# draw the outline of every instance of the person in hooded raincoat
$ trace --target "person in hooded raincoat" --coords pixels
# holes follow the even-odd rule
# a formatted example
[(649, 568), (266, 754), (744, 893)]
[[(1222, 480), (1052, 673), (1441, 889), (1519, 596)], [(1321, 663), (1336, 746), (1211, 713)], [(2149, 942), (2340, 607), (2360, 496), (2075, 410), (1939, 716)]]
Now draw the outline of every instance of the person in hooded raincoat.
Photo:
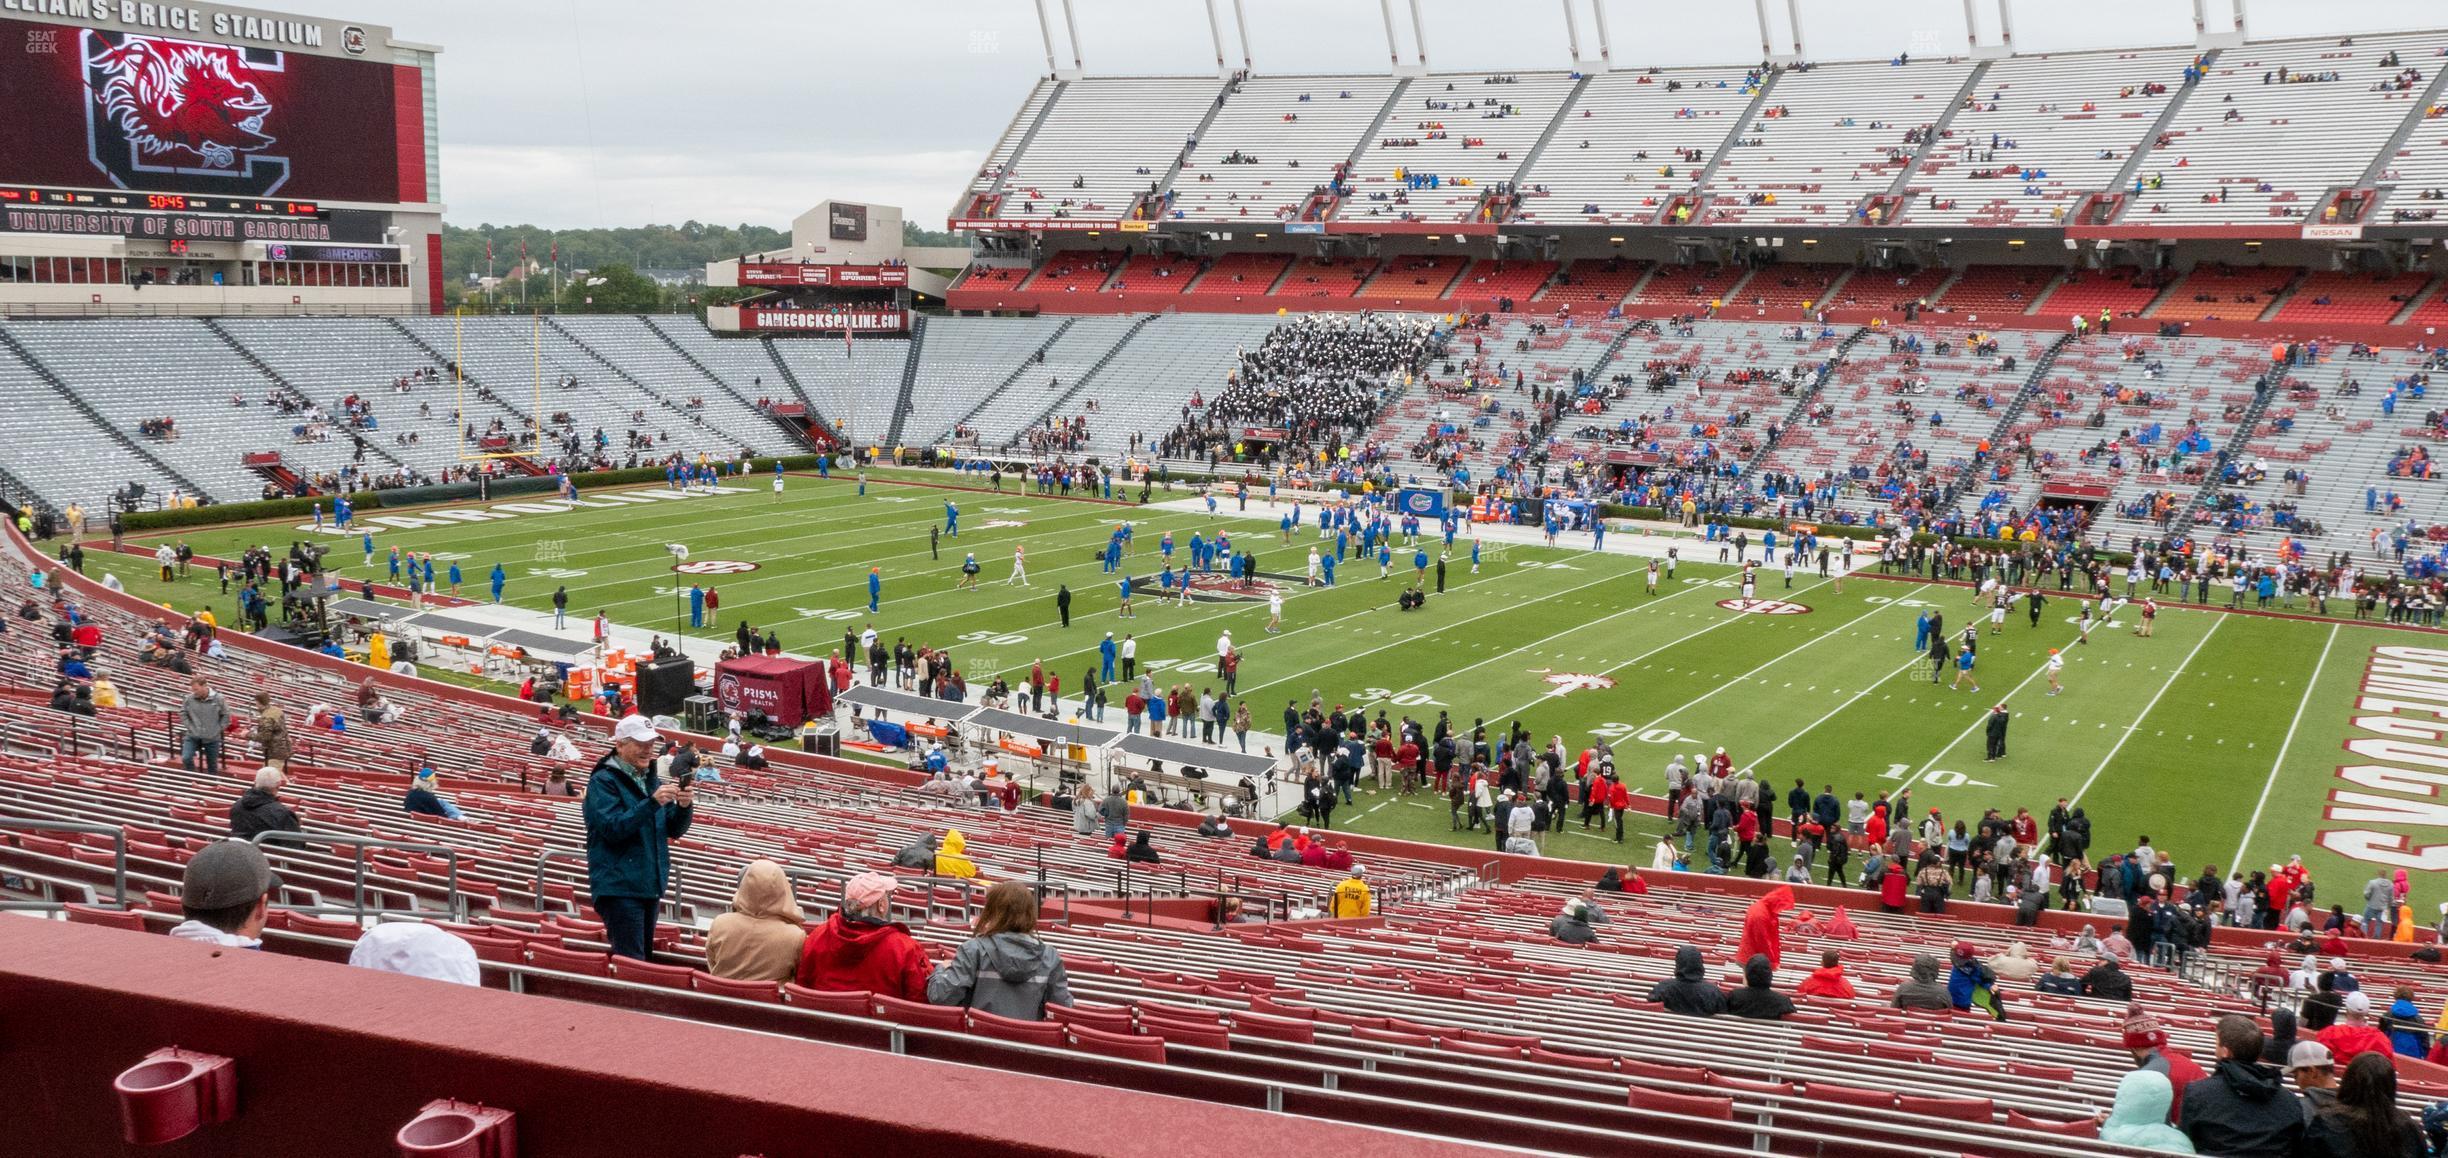
[(2166, 1122), (2174, 1096), (2174, 1087), (2165, 1075), (2147, 1069), (2128, 1072), (2119, 1082), (2113, 1106), (2099, 1115), (2099, 1138), (2105, 1142), (2172, 1153), (2191, 1154), (2196, 1152), (2189, 1138)]
[(790, 882), (781, 866), (769, 859), (752, 860), (743, 872), (729, 911), (713, 919), (706, 940), (707, 972), (726, 979), (778, 982), (792, 978), (806, 938), (806, 916), (794, 898)]
[(1781, 967), (1781, 916), (1795, 906), (1795, 897), (1790, 886), (1780, 886), (1753, 902), (1746, 913), (1741, 930), (1736, 956), (1746, 961), (1755, 955), (1765, 955), (1772, 970)]

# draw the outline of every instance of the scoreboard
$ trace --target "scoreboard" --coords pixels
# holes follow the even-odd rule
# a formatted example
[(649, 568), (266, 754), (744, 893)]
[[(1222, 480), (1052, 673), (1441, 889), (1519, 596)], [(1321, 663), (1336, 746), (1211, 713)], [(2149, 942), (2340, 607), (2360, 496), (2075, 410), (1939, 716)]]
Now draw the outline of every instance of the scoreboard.
[(21, 206), (72, 209), (184, 213), (274, 217), (323, 217), (325, 212), (318, 203), (303, 201), (215, 197), (202, 195), (108, 191), (89, 191), (27, 186), (0, 186), (0, 207)]

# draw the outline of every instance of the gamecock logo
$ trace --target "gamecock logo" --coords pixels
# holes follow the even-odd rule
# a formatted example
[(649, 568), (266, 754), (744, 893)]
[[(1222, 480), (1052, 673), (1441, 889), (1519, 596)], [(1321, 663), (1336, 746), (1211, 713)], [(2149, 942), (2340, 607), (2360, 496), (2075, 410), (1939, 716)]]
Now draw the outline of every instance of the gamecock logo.
[(678, 573), (696, 575), (718, 575), (748, 573), (757, 570), (761, 567), (756, 563), (730, 560), (706, 559), (686, 562), (675, 565), (672, 570)]
[(1788, 615), (1809, 613), (1812, 609), (1806, 605), (1771, 599), (1737, 599), (1719, 600), (1717, 606), (1728, 610), (1753, 614)]
[(1553, 673), (1545, 676), (1543, 680), (1554, 688), (1547, 695), (1562, 696), (1578, 690), (1601, 690), (1614, 688), (1617, 682), (1614, 678), (1602, 675), (1578, 673)]
[(160, 174), (216, 178), (228, 193), (263, 195), (276, 191), (290, 176), (289, 158), (265, 152), (279, 140), (266, 130), (276, 110), (260, 82), (285, 70), (285, 55), (279, 52), (89, 30), (83, 40), (90, 156), (121, 188), (161, 187)]

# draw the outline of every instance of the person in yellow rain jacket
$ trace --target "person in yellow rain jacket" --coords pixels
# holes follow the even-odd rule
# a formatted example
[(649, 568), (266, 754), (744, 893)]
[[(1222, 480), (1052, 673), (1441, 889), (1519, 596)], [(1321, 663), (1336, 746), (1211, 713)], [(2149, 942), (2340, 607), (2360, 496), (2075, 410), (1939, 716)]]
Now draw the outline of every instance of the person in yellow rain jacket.
[(1334, 918), (1362, 918), (1372, 914), (1372, 894), (1364, 879), (1365, 871), (1362, 866), (1354, 866), (1349, 877), (1334, 888), (1332, 896), (1330, 914)]
[(383, 670), (388, 670), (390, 665), (390, 651), (387, 639), (381, 632), (374, 632), (369, 637), (368, 665)]
[(933, 869), (935, 875), (943, 877), (975, 878), (980, 875), (976, 864), (965, 856), (965, 837), (958, 829), (946, 831), (935, 857)]

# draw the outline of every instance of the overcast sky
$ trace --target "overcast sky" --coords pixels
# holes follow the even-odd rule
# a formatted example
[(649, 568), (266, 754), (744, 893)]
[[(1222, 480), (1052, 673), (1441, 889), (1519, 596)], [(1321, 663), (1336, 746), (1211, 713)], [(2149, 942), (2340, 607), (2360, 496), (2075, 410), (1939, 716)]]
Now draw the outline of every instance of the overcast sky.
[[(614, 226), (687, 220), (783, 226), (826, 197), (901, 205), (912, 221), (937, 227), (1046, 64), (1031, 0), (915, 0), (885, 4), (810, 0), (731, 4), (632, 0), (272, 0), (268, 7), (388, 25), (403, 39), (438, 45), (442, 189), (454, 224), (530, 223), (554, 227)], [(1564, 68), (1569, 64), (1562, 5), (1541, 0), (1420, 0), (1430, 64), (1439, 70)], [(1210, 72), (1215, 60), (1204, 9), (1198, 0), (1074, 0), (1083, 58), (1090, 75)], [(1368, 0), (1243, 0), (1259, 72), (1370, 72), (1387, 66), (1379, 4)], [(1806, 55), (1825, 62), (1961, 49), (1966, 37), (1964, 0), (1798, 0)], [(1752, 3), (1611, 0), (1606, 7), (1618, 67), (1757, 60), (1761, 38)], [(2023, 52), (2191, 43), (2193, 0), (2017, 0), (2010, 11), (2015, 45)], [(2439, 0), (2251, 0), (2247, 10), (2255, 40), (2447, 25)], [(1596, 52), (1585, 0), (1578, 0), (1585, 50)], [(1776, 36), (1784, 36), (1784, 0), (1770, 0)]]

